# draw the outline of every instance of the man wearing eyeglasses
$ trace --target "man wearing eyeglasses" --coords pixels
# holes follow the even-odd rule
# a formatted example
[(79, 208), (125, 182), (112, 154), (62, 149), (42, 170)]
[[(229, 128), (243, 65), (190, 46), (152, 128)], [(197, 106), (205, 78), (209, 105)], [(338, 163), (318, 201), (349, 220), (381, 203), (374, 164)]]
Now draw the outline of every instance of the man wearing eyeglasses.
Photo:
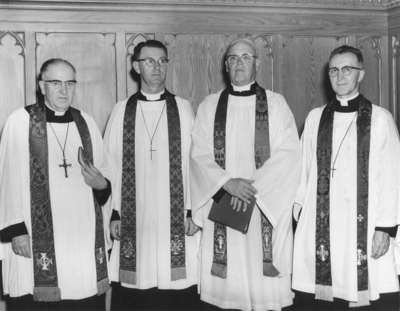
[[(193, 143), (191, 158), (191, 180), (193, 217), (196, 223), (202, 226), (200, 295), (203, 301), (223, 309), (258, 310), (280, 310), (292, 304), (293, 296), (291, 289), (291, 254), (292, 250), (291, 207), (298, 181), (299, 174), (300, 144), (294, 118), (283, 96), (260, 87), (255, 80), (260, 63), (254, 42), (250, 39), (244, 38), (233, 42), (228, 46), (225, 58), (225, 66), (231, 82), (224, 90), (206, 97), (199, 107), (192, 135)], [(250, 221), (243, 227), (235, 224), (245, 217)], [(221, 215), (218, 222), (213, 216), (213, 211)]]
[[(71, 107), (76, 87), (76, 70), (71, 63), (63, 59), (48, 59), (40, 68), (39, 85), (42, 95), (38, 97), (38, 103), (17, 110), (10, 115), (3, 130), (0, 148), (0, 221), (1, 237), (5, 247), (3, 266), (3, 277), (4, 293), (10, 296), (7, 310), (66, 310), (73, 309), (104, 310), (104, 294), (109, 286), (105, 242), (104, 238), (102, 205), (106, 203), (111, 191), (110, 184), (101, 172), (106, 170), (106, 163), (101, 135), (94, 120), (85, 113)], [(78, 162), (78, 150), (83, 147), (82, 162)]]
[(360, 85), (365, 75), (362, 53), (359, 49), (345, 45), (335, 49), (330, 53), (328, 75), (336, 97), (327, 105), (313, 109), (307, 117), (302, 138), (303, 165), (301, 181), (294, 206), (294, 216), (298, 221), (295, 237), (294, 250), (293, 287), (296, 291), (296, 304), (299, 310), (344, 310), (350, 309), (355, 310), (399, 310), (398, 297), (399, 285), (396, 273), (393, 249), (393, 238), (396, 234), (398, 222), (399, 197), (398, 196), (400, 147), (398, 133), (391, 114), (383, 108), (373, 104), (359, 92)]
[(111, 280), (122, 284), (113, 288), (112, 310), (155, 310), (166, 308), (177, 310), (194, 310), (200, 304), (197, 293), (197, 272), (198, 228), (191, 219), (188, 163), (191, 140), (190, 136), (193, 120), (192, 108), (189, 102), (171, 93), (165, 88), (168, 60), (167, 50), (164, 44), (156, 40), (148, 40), (137, 45), (132, 56), (132, 68), (139, 80), (139, 91), (127, 99), (117, 104), (112, 113), (106, 130), (105, 139), (115, 170), (113, 185), (111, 233), (115, 240), (110, 259), (111, 267), (110, 274)]

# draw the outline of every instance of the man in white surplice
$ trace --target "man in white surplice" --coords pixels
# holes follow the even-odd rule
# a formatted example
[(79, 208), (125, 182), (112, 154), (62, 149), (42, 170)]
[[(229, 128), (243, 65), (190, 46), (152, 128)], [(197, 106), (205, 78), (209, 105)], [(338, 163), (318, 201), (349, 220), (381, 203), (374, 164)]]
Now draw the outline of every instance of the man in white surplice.
[[(293, 116), (283, 96), (260, 87), (255, 81), (259, 61), (254, 43), (251, 39), (243, 38), (232, 42), (227, 49), (225, 64), (231, 83), (224, 91), (209, 95), (199, 106), (192, 135), (191, 172), (191, 189), (193, 216), (195, 223), (202, 227), (200, 292), (202, 300), (218, 307), (245, 310), (278, 310), (292, 304), (291, 277), (292, 251), (291, 208), (300, 171), (299, 165), (300, 149), (298, 134)], [(231, 205), (223, 208), (245, 211), (250, 200), (255, 196), (256, 202), (246, 234), (224, 226), (214, 235), (217, 224), (207, 218), (213, 203), (219, 201), (224, 195), (232, 195)], [(256, 158), (260, 155), (260, 147), (268, 151), (263, 163), (257, 164)], [(271, 227), (269, 236), (265, 234), (261, 219), (265, 219)], [(222, 120), (223, 126), (216, 131), (217, 119)], [(260, 129), (268, 131), (259, 137), (258, 133)], [(218, 164), (222, 158), (225, 168)], [(219, 112), (225, 110), (225, 117)], [(263, 117), (259, 118), (259, 112)]]
[(168, 59), (167, 49), (159, 40), (148, 40), (137, 45), (132, 56), (132, 72), (139, 80), (140, 90), (129, 98), (117, 104), (112, 113), (106, 130), (105, 141), (115, 169), (112, 185), (115, 192), (112, 198), (112, 210), (111, 232), (115, 240), (110, 259), (110, 275), (112, 281), (120, 282), (122, 286), (114, 286), (112, 300), (113, 309), (139, 308), (144, 310), (164, 307), (192, 309), (199, 303), (197, 288), (198, 278), (197, 274), (198, 264), (197, 256), (199, 239), (199, 228), (193, 223), (191, 216), (189, 182), (189, 156), (191, 140), (191, 131), (194, 118), (191, 103), (168, 92), (165, 87)]
[[(107, 275), (105, 237), (103, 230), (102, 207), (106, 202), (111, 192), (111, 185), (99, 171), (107, 168), (102, 138), (95, 121), (85, 113), (76, 109), (71, 106), (76, 86), (76, 71), (72, 64), (62, 59), (50, 59), (43, 64), (40, 70), (39, 85), (43, 96), (38, 96), (38, 103), (14, 111), (7, 120), (2, 134), (0, 150), (0, 221), (1, 237), (4, 242), (3, 277), (4, 293), (14, 298), (9, 299), (8, 310), (39, 310), (51, 303), (51, 309), (64, 308), (83, 308), (87, 310), (104, 310), (104, 296), (95, 296), (105, 292), (109, 286)], [(78, 151), (79, 147), (84, 147), (84, 162), (78, 163)]]
[(369, 305), (361, 310), (398, 310), (398, 297), (399, 285), (394, 264), (393, 237), (396, 233), (398, 220), (399, 199), (398, 195), (400, 154), (398, 133), (391, 114), (383, 108), (370, 103), (359, 91), (359, 86), (365, 74), (362, 55), (359, 49), (349, 46), (340, 46), (330, 53), (328, 75), (336, 97), (327, 105), (313, 109), (307, 117), (302, 138), (302, 176), (294, 207), (294, 216), (298, 221), (295, 237), (294, 250), (293, 289), (297, 290), (295, 303), (300, 310), (326, 310), (333, 307), (339, 310)]

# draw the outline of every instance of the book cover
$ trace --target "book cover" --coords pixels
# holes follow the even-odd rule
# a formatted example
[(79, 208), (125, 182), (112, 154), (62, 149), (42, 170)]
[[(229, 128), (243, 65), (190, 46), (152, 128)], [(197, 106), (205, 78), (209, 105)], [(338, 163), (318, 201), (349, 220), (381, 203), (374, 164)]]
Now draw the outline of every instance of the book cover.
[(225, 192), (221, 198), (216, 202), (214, 201), (209, 213), (208, 218), (212, 221), (216, 222), (229, 227), (233, 229), (237, 230), (243, 233), (247, 233), (248, 228), (255, 203), (255, 199), (254, 197), (248, 205), (246, 211), (241, 210), (237, 211), (233, 210), (233, 206), (231, 204), (231, 200), (232, 196)]

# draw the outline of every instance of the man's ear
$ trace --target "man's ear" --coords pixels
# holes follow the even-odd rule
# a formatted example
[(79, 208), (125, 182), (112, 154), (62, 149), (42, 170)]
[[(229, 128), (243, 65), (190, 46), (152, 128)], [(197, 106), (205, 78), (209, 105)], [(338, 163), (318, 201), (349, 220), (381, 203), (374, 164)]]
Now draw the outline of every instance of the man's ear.
[(133, 61), (132, 64), (132, 66), (135, 72), (139, 75), (140, 75), (140, 71), (139, 62), (135, 61)]
[(227, 60), (225, 60), (225, 68), (226, 72), (230, 73), (229, 72), (229, 65)]
[(260, 62), (261, 63), (259, 58), (256, 58), (255, 60), (256, 64), (255, 62), (256, 70), (257, 73), (258, 71), (260, 66)]
[(45, 92), (44, 81), (41, 80), (38, 82), (40, 90), (43, 95), (45, 95)]
[(365, 75), (365, 70), (363, 69), (361, 70), (360, 70), (358, 78), (358, 83), (360, 83), (363, 79)]

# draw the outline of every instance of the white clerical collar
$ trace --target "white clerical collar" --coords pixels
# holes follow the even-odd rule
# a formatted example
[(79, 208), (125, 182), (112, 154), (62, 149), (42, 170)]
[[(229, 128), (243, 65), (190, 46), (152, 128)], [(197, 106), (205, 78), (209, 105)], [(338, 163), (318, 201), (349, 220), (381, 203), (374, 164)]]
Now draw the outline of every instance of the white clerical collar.
[(353, 95), (348, 97), (340, 98), (336, 95), (336, 98), (339, 102), (341, 106), (348, 106), (348, 102), (353, 99), (354, 99), (359, 96), (359, 92), (357, 92), (357, 93)]
[(67, 111), (56, 111), (50, 107), (46, 104), (46, 107), (50, 109), (52, 111), (53, 111), (55, 116), (61, 116), (65, 115), (65, 112)]
[(161, 95), (165, 92), (164, 88), (161, 92), (157, 93), (147, 93), (142, 90), (141, 89), (141, 93), (145, 96), (147, 100), (152, 101), (160, 100)]
[(241, 86), (237, 86), (233, 84), (232, 85), (234, 91), (238, 92), (247, 91), (251, 89), (251, 87), (255, 82), (256, 81), (252, 81), (252, 82), (246, 85)]

